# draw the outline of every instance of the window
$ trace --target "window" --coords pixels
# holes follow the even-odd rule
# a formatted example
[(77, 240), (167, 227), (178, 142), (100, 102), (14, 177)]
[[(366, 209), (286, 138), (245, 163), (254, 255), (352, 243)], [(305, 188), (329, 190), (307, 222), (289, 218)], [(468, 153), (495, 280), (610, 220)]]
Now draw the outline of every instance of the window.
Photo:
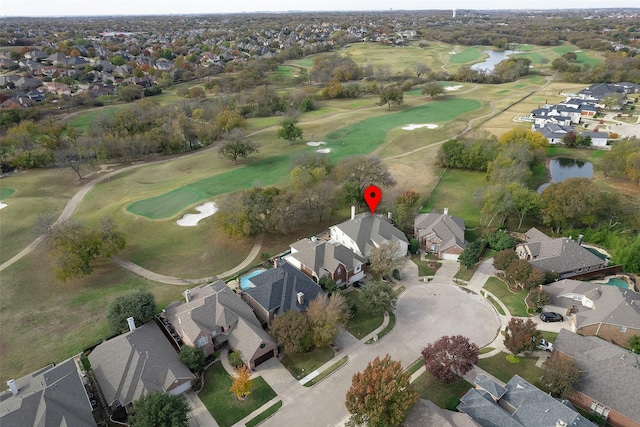
[(207, 336), (203, 336), (197, 340), (197, 343), (198, 347), (202, 347), (206, 345), (208, 343), (208, 339)]

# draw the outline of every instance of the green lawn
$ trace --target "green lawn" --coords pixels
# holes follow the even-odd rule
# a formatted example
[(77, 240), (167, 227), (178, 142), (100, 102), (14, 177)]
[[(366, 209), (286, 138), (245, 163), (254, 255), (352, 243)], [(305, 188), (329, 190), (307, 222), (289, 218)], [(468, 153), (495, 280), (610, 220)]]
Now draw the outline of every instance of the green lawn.
[(251, 394), (243, 401), (238, 400), (229, 390), (233, 381), (220, 362), (216, 362), (206, 371), (204, 379), (205, 383), (204, 389), (199, 393), (199, 397), (212, 415), (220, 427), (229, 427), (248, 415), (272, 399), (276, 397), (276, 393), (271, 388), (262, 377), (257, 377), (253, 382), (253, 386)]
[(527, 308), (524, 301), (529, 292), (525, 291), (522, 291), (516, 294), (510, 291), (506, 283), (495, 277), (490, 277), (485, 284), (484, 288), (496, 296), (508, 309), (513, 316), (524, 317), (528, 317)]
[[(145, 217), (157, 219), (170, 217), (177, 214), (189, 205), (201, 200), (225, 193), (246, 189), (258, 181), (262, 187), (287, 182), (290, 165), (291, 150), (286, 154), (271, 156), (213, 176), (199, 180), (158, 196), (134, 202), (127, 207), (128, 211)], [(427, 104), (401, 111), (367, 119), (331, 132), (323, 138), (332, 152), (328, 155), (334, 162), (345, 157), (370, 153), (384, 142), (389, 131), (406, 124), (424, 122), (427, 118), (430, 123), (446, 122), (461, 114), (480, 108), (482, 103), (475, 100), (455, 98)], [(302, 148), (298, 146), (297, 152)]]
[(490, 296), (488, 295), (487, 294), (486, 299), (493, 305), (500, 315), (505, 315), (505, 313), (501, 306)]
[(328, 368), (320, 373), (320, 374), (304, 384), (305, 387), (310, 387), (318, 383), (330, 375), (338, 369), (343, 366), (348, 362), (348, 356), (345, 356), (333, 364)]
[(2, 200), (12, 195), (15, 191), (15, 189), (10, 187), (0, 187), (0, 200)]
[(534, 365), (538, 359), (533, 357), (521, 357), (521, 362), (513, 364), (506, 360), (507, 353), (502, 352), (497, 355), (479, 360), (477, 365), (505, 383), (507, 382), (516, 374), (540, 388), (539, 380), (542, 375), (543, 370)]
[(465, 220), (465, 227), (470, 228), (480, 226), (480, 210), (482, 206), (482, 196), (487, 185), (485, 177), (485, 173), (472, 171), (450, 169), (445, 172), (437, 186), (431, 194), (421, 212), (429, 212), (434, 209), (443, 210), (446, 206), (450, 214), (461, 217)]
[(325, 363), (334, 357), (334, 351), (329, 347), (324, 347), (320, 348), (317, 348), (310, 352), (297, 354), (286, 354), (282, 361), (282, 363), (292, 375), (295, 379), (300, 379), (304, 377), (320, 367)]
[(464, 64), (480, 60), (484, 55), (481, 48), (477, 47), (467, 47), (462, 51), (450, 56), (449, 61), (453, 64)]
[[(346, 328), (349, 332), (357, 338), (361, 339), (382, 325), (383, 321), (383, 315), (374, 315), (358, 310), (349, 320), (347, 323)], [(358, 291), (353, 291), (345, 294), (345, 297), (356, 300), (357, 301)]]
[(467, 391), (473, 387), (470, 383), (463, 379), (461, 379), (451, 384), (447, 384), (436, 378), (428, 372), (425, 372), (415, 380), (412, 384), (418, 392), (421, 398), (430, 400), (441, 408), (455, 411), (460, 399)]
[[(418, 276), (431, 276), (435, 274), (437, 270), (442, 264), (434, 260), (433, 262), (429, 261), (422, 261), (419, 254), (412, 254), (411, 259), (418, 267)], [(435, 269), (429, 266), (435, 263)]]
[(276, 412), (282, 407), (282, 401), (280, 400), (252, 419), (248, 421), (245, 425), (245, 427), (254, 427), (256, 426)]

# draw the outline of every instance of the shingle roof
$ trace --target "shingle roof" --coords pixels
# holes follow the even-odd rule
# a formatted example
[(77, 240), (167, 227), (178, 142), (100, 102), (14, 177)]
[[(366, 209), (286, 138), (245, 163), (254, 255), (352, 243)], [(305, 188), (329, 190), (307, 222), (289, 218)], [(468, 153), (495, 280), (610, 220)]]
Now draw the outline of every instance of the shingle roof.
[(532, 255), (537, 258), (529, 260), (531, 266), (540, 268), (546, 271), (552, 271), (561, 275), (579, 269), (589, 267), (600, 267), (604, 266), (604, 261), (571, 239), (567, 238), (551, 238), (541, 233), (537, 229), (533, 228), (526, 233), (527, 242), (517, 246), (523, 246), (528, 247)]
[(429, 426), (438, 427), (475, 427), (480, 426), (466, 414), (442, 409), (429, 400), (420, 399), (413, 407), (403, 424), (404, 427), (425, 427)]
[(356, 254), (348, 248), (339, 243), (335, 242), (325, 241), (313, 242), (308, 239), (304, 239), (311, 244), (308, 244), (301, 240), (290, 247), (302, 248), (296, 252), (292, 252), (291, 257), (296, 259), (303, 265), (315, 272), (317, 277), (321, 277), (324, 270), (331, 272), (335, 272), (338, 266), (341, 265), (348, 271), (353, 270), (357, 264), (367, 262), (364, 258)]
[(464, 238), (464, 231), (465, 227), (463, 218), (437, 213), (418, 214), (414, 220), (414, 227), (418, 232), (418, 236), (421, 237), (433, 232), (442, 242), (439, 249), (443, 251), (454, 246), (458, 246), (464, 250), (467, 242)]
[(394, 242), (403, 242), (408, 244), (408, 241), (404, 233), (395, 227), (382, 215), (372, 215), (369, 213), (362, 213), (353, 218), (336, 225), (332, 226), (340, 230), (354, 241), (361, 253), (367, 256), (370, 253), (371, 249), (389, 241)]
[(252, 309), (234, 292), (223, 282), (219, 280), (213, 283), (202, 285), (190, 290), (191, 295), (190, 302), (178, 302), (170, 304), (165, 310), (165, 316), (182, 336), (188, 336), (191, 342), (196, 342), (197, 337), (202, 333), (209, 334), (213, 332), (220, 332), (222, 327), (229, 328), (227, 339), (233, 349), (241, 351), (244, 356), (251, 360), (253, 355), (260, 347), (262, 343), (277, 345), (272, 337), (262, 329), (261, 325)]
[(637, 404), (640, 391), (640, 356), (595, 336), (586, 337), (572, 333), (566, 329), (562, 329), (554, 342), (554, 349), (572, 357), (581, 370), (581, 375), (579, 381), (574, 388), (595, 400), (635, 420), (640, 422), (640, 405)]
[[(292, 310), (301, 311), (305, 311), (310, 301), (316, 298), (317, 294), (323, 293), (323, 289), (307, 276), (289, 264), (285, 263), (278, 267), (268, 270), (249, 279), (255, 286), (244, 291), (269, 312), (277, 314)], [(297, 298), (298, 292), (302, 292), (304, 296), (303, 304), (299, 304)]]
[(94, 373), (108, 404), (118, 399), (123, 406), (137, 399), (143, 395), (155, 391), (163, 393), (171, 387), (175, 380), (191, 380), (195, 377), (180, 360), (178, 355), (154, 321), (151, 321), (136, 329), (116, 337), (97, 346), (91, 353), (89, 357)]
[(0, 425), (25, 427), (32, 426), (45, 427), (76, 426), (81, 427), (95, 425), (90, 404), (81, 378), (73, 358), (54, 366), (49, 366), (36, 372), (16, 380), (18, 394), (14, 397), (9, 390), (0, 394)]
[[(566, 279), (544, 286), (552, 297), (551, 304), (569, 308), (575, 306), (579, 309), (576, 318), (576, 326), (580, 328), (601, 323), (640, 329), (640, 294), (631, 290), (604, 284)], [(587, 307), (574, 300), (574, 296), (583, 296), (593, 303), (593, 308)]]
[[(572, 407), (556, 399), (537, 388), (519, 376), (515, 374), (505, 386), (506, 392), (498, 402), (494, 401), (488, 393), (482, 389), (471, 389), (461, 398), (461, 402), (457, 409), (468, 414), (477, 422), (484, 427), (555, 427), (558, 420), (564, 421), (568, 426), (585, 427), (595, 427), (595, 425), (583, 417)], [(482, 383), (486, 385), (487, 381), (492, 381), (488, 379), (481, 379)]]

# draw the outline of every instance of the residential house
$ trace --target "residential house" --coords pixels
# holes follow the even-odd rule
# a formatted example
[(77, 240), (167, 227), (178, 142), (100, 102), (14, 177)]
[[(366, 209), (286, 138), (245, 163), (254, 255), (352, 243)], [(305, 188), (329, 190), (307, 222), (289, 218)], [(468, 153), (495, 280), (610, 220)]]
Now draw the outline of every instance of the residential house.
[(0, 104), (0, 109), (6, 110), (9, 109), (25, 109), (30, 107), (34, 105), (34, 102), (30, 98), (23, 94), (22, 96), (18, 96), (7, 100)]
[(48, 56), (47, 53), (44, 52), (40, 50), (35, 50), (30, 52), (26, 52), (24, 55), (25, 58), (30, 59), (36, 61), (41, 61), (45, 60)]
[(615, 86), (620, 87), (627, 93), (627, 94), (640, 92), (640, 85), (634, 83), (628, 82), (620, 82), (612, 84)]
[(42, 81), (38, 79), (27, 77), (21, 77), (13, 82), (14, 86), (18, 90), (24, 91), (34, 89), (42, 85)]
[(463, 218), (455, 217), (448, 214), (448, 208), (445, 208), (442, 214), (434, 211), (430, 213), (417, 215), (414, 220), (414, 235), (420, 244), (420, 248), (428, 252), (437, 254), (439, 258), (446, 259), (457, 260), (459, 256), (466, 246), (467, 242), (464, 237), (465, 227)]
[(580, 137), (584, 138), (589, 137), (591, 140), (591, 145), (601, 147), (607, 146), (608, 140), (608, 133), (600, 132), (580, 132)]
[(52, 65), (62, 65), (62, 66), (66, 65), (67, 61), (67, 57), (63, 53), (59, 52), (49, 55), (44, 61)]
[(69, 86), (67, 84), (54, 82), (47, 82), (43, 83), (44, 88), (50, 93), (52, 93), (58, 95), (69, 95), (71, 94), (71, 90)]
[(614, 94), (618, 94), (625, 95), (625, 90), (623, 87), (612, 84), (604, 83), (595, 83), (582, 90), (578, 93), (577, 97), (589, 100), (595, 100), (599, 101), (609, 95)]
[(525, 233), (525, 243), (518, 244), (515, 248), (518, 258), (528, 260), (531, 266), (546, 271), (557, 273), (560, 279), (572, 277), (578, 275), (603, 269), (607, 266), (607, 262), (603, 260), (582, 246), (582, 235), (577, 242), (569, 238), (562, 237), (558, 238), (551, 238), (535, 228), (532, 228)]
[(7, 69), (17, 65), (17, 63), (9, 58), (0, 58), (0, 68), (4, 68)]
[(568, 97), (566, 101), (559, 104), (563, 105), (579, 110), (582, 117), (593, 117), (597, 114), (599, 110), (596, 106), (596, 101), (591, 101), (579, 98), (572, 97)]
[(164, 311), (164, 317), (175, 329), (185, 344), (194, 347), (200, 347), (207, 357), (226, 343), (233, 351), (240, 351), (251, 370), (263, 362), (278, 354), (277, 343), (262, 327), (253, 310), (232, 290), (223, 282), (219, 280), (213, 283), (207, 284), (185, 291), (185, 302), (178, 302), (170, 304)]
[(266, 324), (270, 326), (277, 315), (291, 310), (305, 312), (309, 303), (319, 295), (324, 293), (321, 287), (299, 270), (287, 263), (285, 263), (277, 267), (266, 271), (250, 278), (249, 282), (254, 286), (244, 290), (241, 294), (242, 299), (252, 308), (259, 319)]
[(35, 427), (62, 426), (95, 426), (96, 424), (92, 413), (92, 409), (85, 384), (87, 380), (79, 370), (77, 362), (72, 358), (56, 365), (51, 364), (44, 368), (16, 380), (8, 381), (9, 390), (0, 394), (0, 425), (5, 426)]
[(503, 385), (497, 383), (482, 373), (477, 376), (474, 382), (476, 387), (471, 389), (461, 398), (457, 409), (471, 417), (475, 422), (484, 427), (583, 427), (595, 427), (595, 425), (579, 414), (570, 402), (558, 400), (529, 383), (518, 375), (514, 375), (508, 383)]
[(640, 335), (640, 293), (627, 289), (601, 283), (585, 282), (569, 279), (565, 279), (543, 287), (551, 296), (550, 306), (557, 307), (556, 311), (564, 312), (570, 319), (572, 331), (587, 336), (596, 336), (622, 346), (626, 346), (630, 338), (635, 335)]
[(177, 395), (189, 390), (194, 376), (191, 372), (180, 360), (178, 354), (163, 333), (158, 325), (153, 321), (147, 323), (138, 328), (133, 325), (133, 318), (130, 318), (130, 331), (109, 340), (98, 345), (88, 356), (96, 379), (108, 404), (114, 410), (123, 407), (129, 411), (132, 402), (149, 393), (156, 392)]
[(530, 117), (533, 119), (535, 125), (542, 126), (549, 123), (565, 126), (571, 126), (572, 118), (568, 116), (563, 116), (556, 110), (549, 108), (542, 107), (531, 111)]
[(355, 215), (355, 210), (352, 206), (352, 212), (351, 219), (330, 227), (330, 236), (332, 240), (341, 244), (348, 248), (361, 257), (369, 259), (372, 249), (379, 247), (382, 243), (392, 242), (397, 243), (398, 247), (395, 257), (400, 258), (406, 255), (408, 250), (408, 241), (404, 233), (395, 227), (385, 216), (377, 214), (373, 215), (369, 212)]
[(7, 75), (0, 75), (0, 87), (5, 87), (10, 86), (11, 83), (15, 84), (15, 81), (19, 80), (21, 76), (14, 74), (9, 74)]
[(336, 282), (339, 286), (350, 284), (365, 277), (366, 259), (356, 254), (350, 249), (345, 246), (335, 242), (323, 240), (319, 241), (314, 237), (310, 239), (304, 239), (290, 245), (291, 250), (291, 254), (285, 257), (284, 260), (307, 275), (317, 283), (321, 277), (327, 277)]
[(574, 392), (569, 398), (574, 404), (598, 414), (607, 419), (607, 424), (616, 427), (640, 427), (640, 406), (637, 399), (640, 394), (640, 356), (616, 345), (594, 336), (584, 337), (562, 328), (554, 343), (554, 356), (569, 357), (580, 367), (581, 372), (579, 381), (574, 386)]
[(543, 134), (550, 144), (563, 144), (563, 139), (567, 133), (576, 131), (570, 126), (551, 123), (547, 123), (539, 125), (533, 123), (531, 130), (533, 132), (539, 132)]
[(412, 408), (402, 425), (405, 427), (424, 427), (428, 426), (439, 427), (479, 427), (480, 425), (473, 420), (470, 416), (464, 413), (446, 410), (439, 407), (429, 400), (419, 399), (417, 403)]
[(98, 84), (96, 85), (91, 85), (87, 90), (90, 96), (95, 97), (105, 95), (116, 95), (116, 87), (113, 85), (104, 84), (100, 85)]

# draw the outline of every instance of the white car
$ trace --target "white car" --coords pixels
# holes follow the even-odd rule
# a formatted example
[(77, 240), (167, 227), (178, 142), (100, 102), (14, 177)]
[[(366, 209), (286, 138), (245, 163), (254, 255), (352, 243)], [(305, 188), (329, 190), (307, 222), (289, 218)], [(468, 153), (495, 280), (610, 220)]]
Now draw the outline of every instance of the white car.
[(538, 349), (543, 350), (550, 352), (553, 350), (553, 343), (549, 342), (546, 340), (541, 338), (538, 344)]

